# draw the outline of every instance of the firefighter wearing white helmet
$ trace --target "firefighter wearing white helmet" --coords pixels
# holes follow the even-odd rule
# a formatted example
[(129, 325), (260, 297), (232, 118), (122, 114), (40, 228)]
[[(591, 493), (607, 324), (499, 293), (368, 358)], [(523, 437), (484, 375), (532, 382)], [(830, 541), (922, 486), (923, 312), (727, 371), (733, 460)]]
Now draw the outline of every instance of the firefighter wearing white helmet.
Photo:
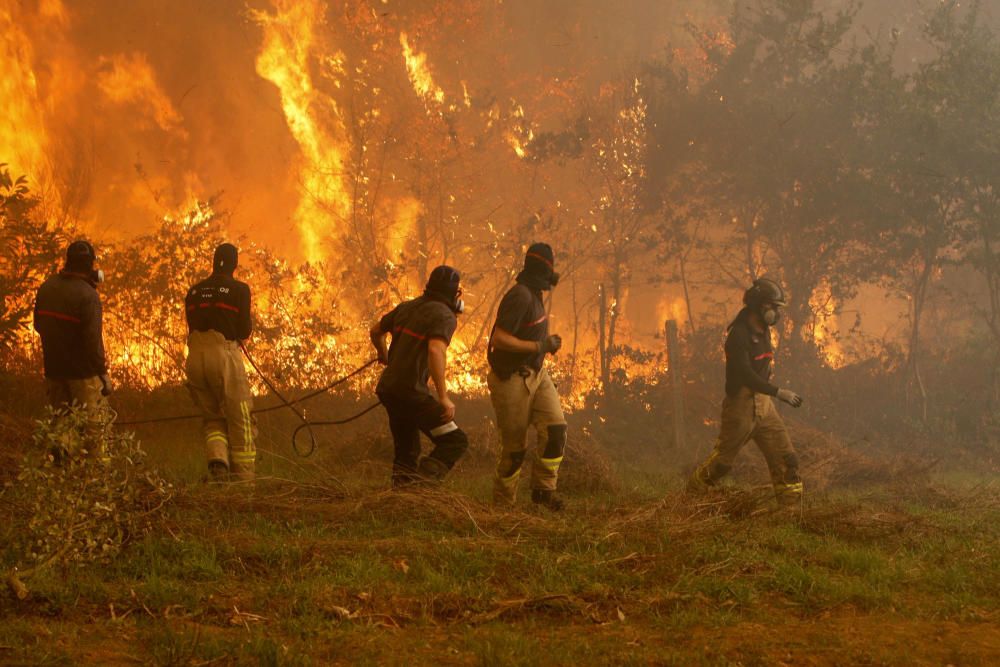
[(752, 439), (762, 452), (768, 466), (777, 500), (782, 505), (793, 505), (800, 502), (804, 487), (798, 473), (798, 459), (783, 421), (771, 399), (775, 397), (794, 407), (801, 406), (802, 398), (794, 392), (776, 387), (770, 382), (774, 352), (769, 329), (780, 320), (780, 309), (788, 304), (783, 289), (773, 280), (761, 277), (743, 294), (744, 307), (730, 325), (725, 345), (726, 365), (726, 395), (722, 403), (721, 428), (713, 451), (705, 462), (696, 469), (689, 482), (689, 492), (703, 491), (717, 484), (729, 471), (739, 451)]

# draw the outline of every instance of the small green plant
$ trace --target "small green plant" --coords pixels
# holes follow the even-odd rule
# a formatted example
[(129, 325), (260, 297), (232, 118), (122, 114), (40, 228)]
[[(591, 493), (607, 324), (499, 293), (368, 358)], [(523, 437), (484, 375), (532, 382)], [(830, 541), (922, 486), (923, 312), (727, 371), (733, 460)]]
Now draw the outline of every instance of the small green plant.
[(52, 565), (84, 565), (110, 561), (128, 541), (149, 531), (154, 517), (172, 497), (172, 487), (154, 470), (144, 466), (145, 454), (131, 432), (116, 433), (109, 422), (96, 421), (92, 412), (75, 406), (64, 410), (51, 409), (38, 425), (33, 437), (35, 446), (26, 456), (20, 473), (7, 491), (15, 510), (14, 522), (17, 526), (11, 544), (23, 571), (14, 568), (7, 581), (20, 599), (28, 595), (23, 580)]

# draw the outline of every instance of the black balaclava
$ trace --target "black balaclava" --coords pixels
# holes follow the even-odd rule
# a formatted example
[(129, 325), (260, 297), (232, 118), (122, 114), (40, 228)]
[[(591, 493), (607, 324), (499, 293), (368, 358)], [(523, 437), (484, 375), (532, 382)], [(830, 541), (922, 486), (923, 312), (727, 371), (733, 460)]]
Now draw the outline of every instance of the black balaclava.
[(462, 312), (463, 304), (458, 297), (460, 280), (460, 275), (458, 271), (447, 265), (440, 265), (432, 271), (425, 287), (425, 295), (434, 298), (438, 298), (447, 304), (457, 313)]
[(82, 274), (90, 276), (93, 271), (96, 255), (94, 248), (90, 243), (84, 240), (76, 240), (67, 247), (65, 269), (69, 272)]
[(534, 243), (528, 248), (525, 257), (523, 270), (519, 273), (516, 280), (530, 288), (538, 291), (549, 290), (558, 283), (559, 274), (554, 271), (554, 255), (551, 246), (545, 243)]
[(225, 243), (218, 246), (215, 251), (213, 261), (213, 272), (226, 275), (231, 275), (234, 271), (238, 264), (238, 250), (233, 244)]

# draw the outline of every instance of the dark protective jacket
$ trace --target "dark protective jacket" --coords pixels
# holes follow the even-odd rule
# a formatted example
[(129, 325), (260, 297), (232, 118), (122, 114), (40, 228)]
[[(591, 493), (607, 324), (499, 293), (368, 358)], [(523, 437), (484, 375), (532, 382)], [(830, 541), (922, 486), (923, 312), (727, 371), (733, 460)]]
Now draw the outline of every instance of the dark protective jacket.
[(388, 353), (388, 361), (376, 388), (376, 393), (403, 398), (432, 395), (429, 388), (428, 340), (438, 338), (449, 344), (457, 326), (455, 312), (440, 299), (425, 295), (401, 304), (381, 318), (379, 325), (380, 331), (392, 334), (392, 340)]
[(773, 396), (777, 394), (778, 388), (770, 383), (771, 369), (774, 353), (769, 330), (765, 329), (763, 333), (755, 331), (748, 321), (749, 313), (745, 308), (731, 325), (725, 344), (726, 366), (726, 395), (735, 396), (741, 387), (746, 387), (757, 393), (761, 393)]
[(81, 379), (104, 375), (107, 371), (102, 329), (102, 307), (97, 291), (87, 275), (64, 270), (44, 282), (37, 291), (33, 316), (33, 328), (40, 334), (42, 341), (45, 377), (53, 379)]
[(228, 340), (247, 340), (252, 332), (251, 307), (251, 293), (248, 285), (235, 279), (231, 274), (213, 273), (210, 277), (198, 283), (189, 289), (185, 301), (185, 309), (189, 331), (206, 331), (213, 330), (222, 334)]
[(499, 306), (495, 323), (490, 335), (487, 357), (492, 370), (502, 379), (507, 379), (524, 367), (539, 371), (542, 367), (546, 354), (538, 352), (518, 352), (494, 348), (492, 339), (498, 327), (520, 339), (535, 342), (543, 341), (548, 335), (548, 319), (540, 291), (519, 282), (506, 293)]

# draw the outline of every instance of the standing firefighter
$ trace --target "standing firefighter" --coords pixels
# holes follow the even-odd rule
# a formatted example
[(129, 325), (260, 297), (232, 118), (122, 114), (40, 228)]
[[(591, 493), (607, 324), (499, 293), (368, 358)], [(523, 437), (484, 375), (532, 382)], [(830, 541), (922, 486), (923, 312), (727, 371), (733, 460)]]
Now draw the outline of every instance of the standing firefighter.
[(697, 492), (713, 486), (728, 473), (737, 454), (751, 438), (763, 453), (770, 472), (777, 500), (782, 505), (795, 505), (801, 500), (803, 486), (798, 471), (798, 460), (785, 426), (772, 401), (772, 395), (794, 407), (799, 407), (803, 401), (797, 393), (770, 384), (773, 350), (769, 328), (778, 322), (781, 308), (787, 304), (781, 285), (769, 279), (763, 278), (755, 281), (745, 293), (743, 299), (745, 306), (730, 325), (725, 347), (726, 359), (726, 396), (722, 405), (721, 428), (714, 450), (709, 457), (694, 473), (689, 483), (689, 490)]
[(532, 465), (532, 501), (554, 510), (561, 510), (564, 504), (554, 494), (565, 445), (567, 427), (556, 389), (543, 364), (546, 353), (556, 354), (562, 343), (559, 335), (549, 335), (548, 319), (541, 292), (551, 289), (558, 282), (558, 275), (554, 270), (554, 254), (549, 244), (537, 243), (529, 247), (515, 286), (510, 289), (501, 301), (488, 346), (488, 360), (491, 368), (487, 380), (501, 438), (501, 455), (494, 482), (494, 503), (509, 505), (515, 501), (520, 471), (526, 455), (526, 437), (530, 425), (537, 430), (537, 445)]
[(250, 286), (232, 277), (238, 262), (238, 249), (227, 242), (215, 249), (212, 275), (189, 289), (185, 300), (186, 314), (189, 331), (186, 370), (188, 380), (187, 385), (195, 404), (202, 412), (209, 471), (215, 480), (223, 481), (231, 474), (234, 479), (251, 481), (254, 477), (256, 452), (254, 442), (256, 430), (251, 414), (252, 396), (241, 354), (241, 346), (252, 334)]
[[(448, 396), (446, 382), (446, 361), (447, 349), (457, 325), (456, 315), (463, 310), (458, 271), (448, 266), (438, 266), (432, 272), (422, 296), (399, 305), (380, 319), (369, 333), (380, 362), (386, 365), (376, 388), (377, 394), (387, 412), (395, 449), (391, 484), (396, 487), (419, 481), (439, 482), (444, 478), (468, 447), (467, 435), (454, 423), (455, 406)], [(434, 448), (428, 455), (421, 458), (421, 431), (433, 442)], [(392, 335), (392, 345), (386, 351), (386, 337)], [(430, 392), (428, 380), (433, 380), (435, 395)]]
[(102, 306), (96, 287), (103, 279), (103, 272), (94, 269), (96, 255), (93, 247), (88, 241), (78, 240), (68, 246), (64, 269), (43, 283), (37, 292), (33, 315), (33, 327), (41, 335), (48, 402), (58, 410), (74, 404), (87, 412), (91, 426), (85, 436), (88, 453), (103, 460), (107, 459), (100, 436), (105, 397), (111, 393), (111, 384), (108, 378), (102, 332)]

